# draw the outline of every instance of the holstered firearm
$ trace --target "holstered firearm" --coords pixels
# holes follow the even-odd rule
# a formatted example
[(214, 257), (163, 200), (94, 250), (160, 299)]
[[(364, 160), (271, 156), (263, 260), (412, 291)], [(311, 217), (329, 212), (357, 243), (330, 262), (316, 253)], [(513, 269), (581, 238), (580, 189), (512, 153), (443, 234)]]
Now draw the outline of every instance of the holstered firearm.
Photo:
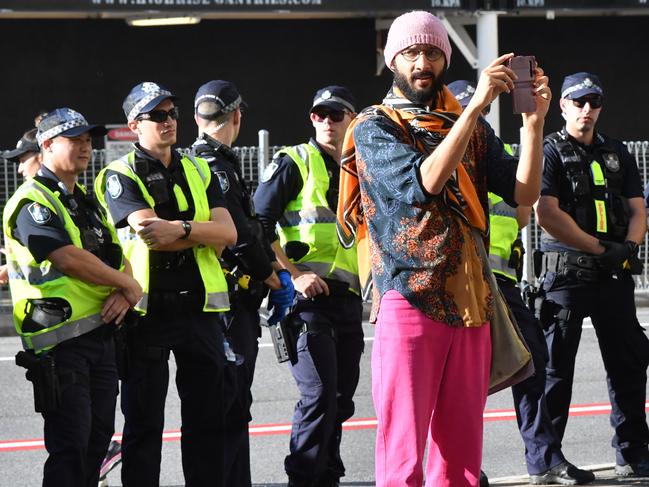
[(43, 413), (48, 413), (55, 412), (59, 407), (61, 403), (61, 391), (54, 356), (50, 351), (37, 356), (33, 351), (19, 351), (15, 357), (15, 364), (26, 369), (27, 369), (26, 376), (27, 380), (32, 382), (34, 394), (34, 407), (36, 412)]
[(132, 361), (133, 345), (131, 344), (133, 334), (137, 325), (138, 319), (138, 314), (130, 310), (128, 310), (121, 324), (116, 326), (113, 337), (115, 345), (115, 356), (119, 380), (123, 380), (127, 379), (131, 367)]

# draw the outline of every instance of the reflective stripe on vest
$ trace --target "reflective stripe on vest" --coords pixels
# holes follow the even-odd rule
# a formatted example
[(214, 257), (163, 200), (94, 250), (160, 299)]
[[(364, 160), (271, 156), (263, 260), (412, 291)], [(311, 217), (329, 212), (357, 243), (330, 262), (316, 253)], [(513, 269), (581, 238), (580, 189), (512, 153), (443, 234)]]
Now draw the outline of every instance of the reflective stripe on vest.
[[(607, 218), (605, 201), (600, 199), (594, 199), (596, 222), (596, 231), (600, 233), (607, 233)], [(594, 185), (600, 189), (604, 189), (606, 182), (600, 163), (594, 159), (590, 166)]]
[(339, 268), (335, 269), (331, 272), (331, 264), (324, 262), (317, 262), (309, 261), (301, 264), (301, 267), (305, 267), (312, 271), (320, 276), (325, 275), (326, 277), (348, 283), (353, 282), (357, 279), (357, 275)]
[(327, 207), (317, 207), (315, 208), (304, 208), (297, 211), (286, 211), (282, 216), (279, 221), (280, 226), (284, 227), (301, 225), (302, 224), (327, 223), (335, 223), (336, 217), (334, 213)]
[(24, 348), (38, 350), (50, 348), (61, 342), (80, 336), (97, 328), (104, 324), (101, 314), (96, 314), (74, 321), (69, 321), (64, 325), (44, 331), (21, 337)]
[(64, 274), (52, 266), (47, 267), (44, 269), (40, 267), (33, 267), (28, 265), (22, 266), (13, 260), (8, 260), (7, 263), (8, 277), (11, 279), (17, 279), (26, 280), (31, 285), (37, 285), (56, 280), (66, 275)]
[[(214, 248), (202, 245), (195, 245), (192, 249), (202, 279), (205, 292), (203, 311), (212, 312), (220, 312), (229, 310), (229, 299), (227, 285)], [(124, 246), (126, 255), (132, 263), (134, 277), (140, 284), (143, 290), (143, 296), (134, 308), (144, 315), (148, 309), (150, 288), (149, 277), (149, 249), (136, 232), (128, 227), (117, 233)], [(205, 160), (188, 155), (182, 155), (181, 163), (194, 205), (194, 221), (210, 221), (210, 211), (205, 190), (210, 185), (211, 173)], [(100, 203), (108, 210), (104, 195), (105, 189), (106, 171), (110, 169), (132, 179), (138, 186), (145, 200), (151, 208), (155, 208), (155, 201), (139, 176), (135, 173), (135, 153), (131, 152), (118, 160), (112, 162), (100, 172), (95, 181), (95, 193)], [(183, 193), (183, 200), (177, 201), (178, 205), (186, 201)]]
[(489, 260), (492, 271), (513, 280), (517, 280), (515, 272), (509, 265), (509, 261), (511, 254), (511, 245), (517, 238), (519, 229), (516, 217), (516, 209), (507, 204), (501, 197), (490, 192), (488, 194), (490, 221), (490, 237)]
[[(27, 247), (23, 246), (14, 236), (14, 227), (16, 216), (26, 200), (35, 202), (47, 208), (60, 219), (74, 246), (83, 250), (80, 231), (59, 199), (60, 192), (53, 192), (37, 180), (30, 180), (22, 184), (6, 204), (3, 216), (3, 225), (7, 246), (7, 259), (13, 308), (13, 318), (16, 329), (26, 349), (32, 349), (38, 353), (50, 348), (64, 341), (88, 332), (102, 324), (100, 313), (105, 301), (114, 289), (110, 287), (88, 283), (67, 275), (57, 269), (47, 260), (37, 263)], [(61, 299), (69, 309), (70, 316), (67, 320), (35, 332), (23, 332), (23, 323), (32, 309), (33, 299)], [(110, 233), (113, 244), (120, 245), (114, 229), (100, 212), (99, 217)]]
[(278, 232), (280, 239), (280, 245), (284, 246), (287, 242), (298, 241), (308, 245), (309, 251), (294, 263), (299, 269), (310, 270), (321, 277), (333, 279), (347, 283), (351, 291), (360, 295), (360, 285), (358, 277), (358, 263), (355, 243), (350, 249), (345, 249), (338, 240), (336, 228), (336, 215), (329, 207), (326, 196), (330, 181), (325, 162), (318, 149), (310, 144), (302, 144), (298, 146), (286, 148), (280, 151), (280, 155), (288, 155), (299, 169), (303, 184), (300, 192), (294, 200), (290, 201), (278, 223)]

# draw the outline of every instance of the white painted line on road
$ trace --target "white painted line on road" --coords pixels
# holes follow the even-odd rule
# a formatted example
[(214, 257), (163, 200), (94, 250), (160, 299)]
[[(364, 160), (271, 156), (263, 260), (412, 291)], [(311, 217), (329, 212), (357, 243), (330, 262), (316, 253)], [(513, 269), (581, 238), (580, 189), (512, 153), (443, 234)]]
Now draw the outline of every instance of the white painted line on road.
[[(589, 319), (585, 319), (582, 328), (585, 329), (593, 329), (593, 325), (591, 324)], [(270, 342), (264, 342), (259, 344), (259, 348), (272, 348), (273, 344)], [(0, 362), (14, 362), (14, 357), (0, 357)], [(645, 329), (649, 328), (649, 322), (644, 322), (639, 324)], [(363, 341), (370, 342), (375, 341), (373, 336), (371, 337), (365, 337)]]

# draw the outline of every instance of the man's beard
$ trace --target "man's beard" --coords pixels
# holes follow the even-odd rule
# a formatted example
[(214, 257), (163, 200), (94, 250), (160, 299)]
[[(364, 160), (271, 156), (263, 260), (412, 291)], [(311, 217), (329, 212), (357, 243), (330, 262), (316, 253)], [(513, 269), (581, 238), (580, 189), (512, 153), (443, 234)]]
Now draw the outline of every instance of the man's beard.
[(414, 103), (424, 105), (429, 105), (433, 107), (436, 105), (437, 97), (443, 88), (446, 69), (444, 69), (436, 78), (433, 73), (429, 71), (423, 71), (413, 74), (413, 80), (424, 75), (433, 77), (433, 82), (430, 87), (423, 89), (417, 89), (412, 86), (407, 76), (397, 71), (394, 72), (394, 83), (397, 87), (407, 99)]

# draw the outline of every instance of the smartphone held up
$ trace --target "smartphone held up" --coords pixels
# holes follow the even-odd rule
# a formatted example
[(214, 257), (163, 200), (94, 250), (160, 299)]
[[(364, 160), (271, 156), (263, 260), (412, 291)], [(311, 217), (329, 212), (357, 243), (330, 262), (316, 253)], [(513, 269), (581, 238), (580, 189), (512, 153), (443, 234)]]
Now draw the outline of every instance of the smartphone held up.
[(536, 101), (534, 91), (535, 70), (537, 65), (536, 60), (534, 56), (515, 56), (508, 60), (508, 67), (513, 70), (518, 78), (514, 83), (514, 90), (512, 91), (513, 101), (513, 113), (516, 114), (536, 112)]

